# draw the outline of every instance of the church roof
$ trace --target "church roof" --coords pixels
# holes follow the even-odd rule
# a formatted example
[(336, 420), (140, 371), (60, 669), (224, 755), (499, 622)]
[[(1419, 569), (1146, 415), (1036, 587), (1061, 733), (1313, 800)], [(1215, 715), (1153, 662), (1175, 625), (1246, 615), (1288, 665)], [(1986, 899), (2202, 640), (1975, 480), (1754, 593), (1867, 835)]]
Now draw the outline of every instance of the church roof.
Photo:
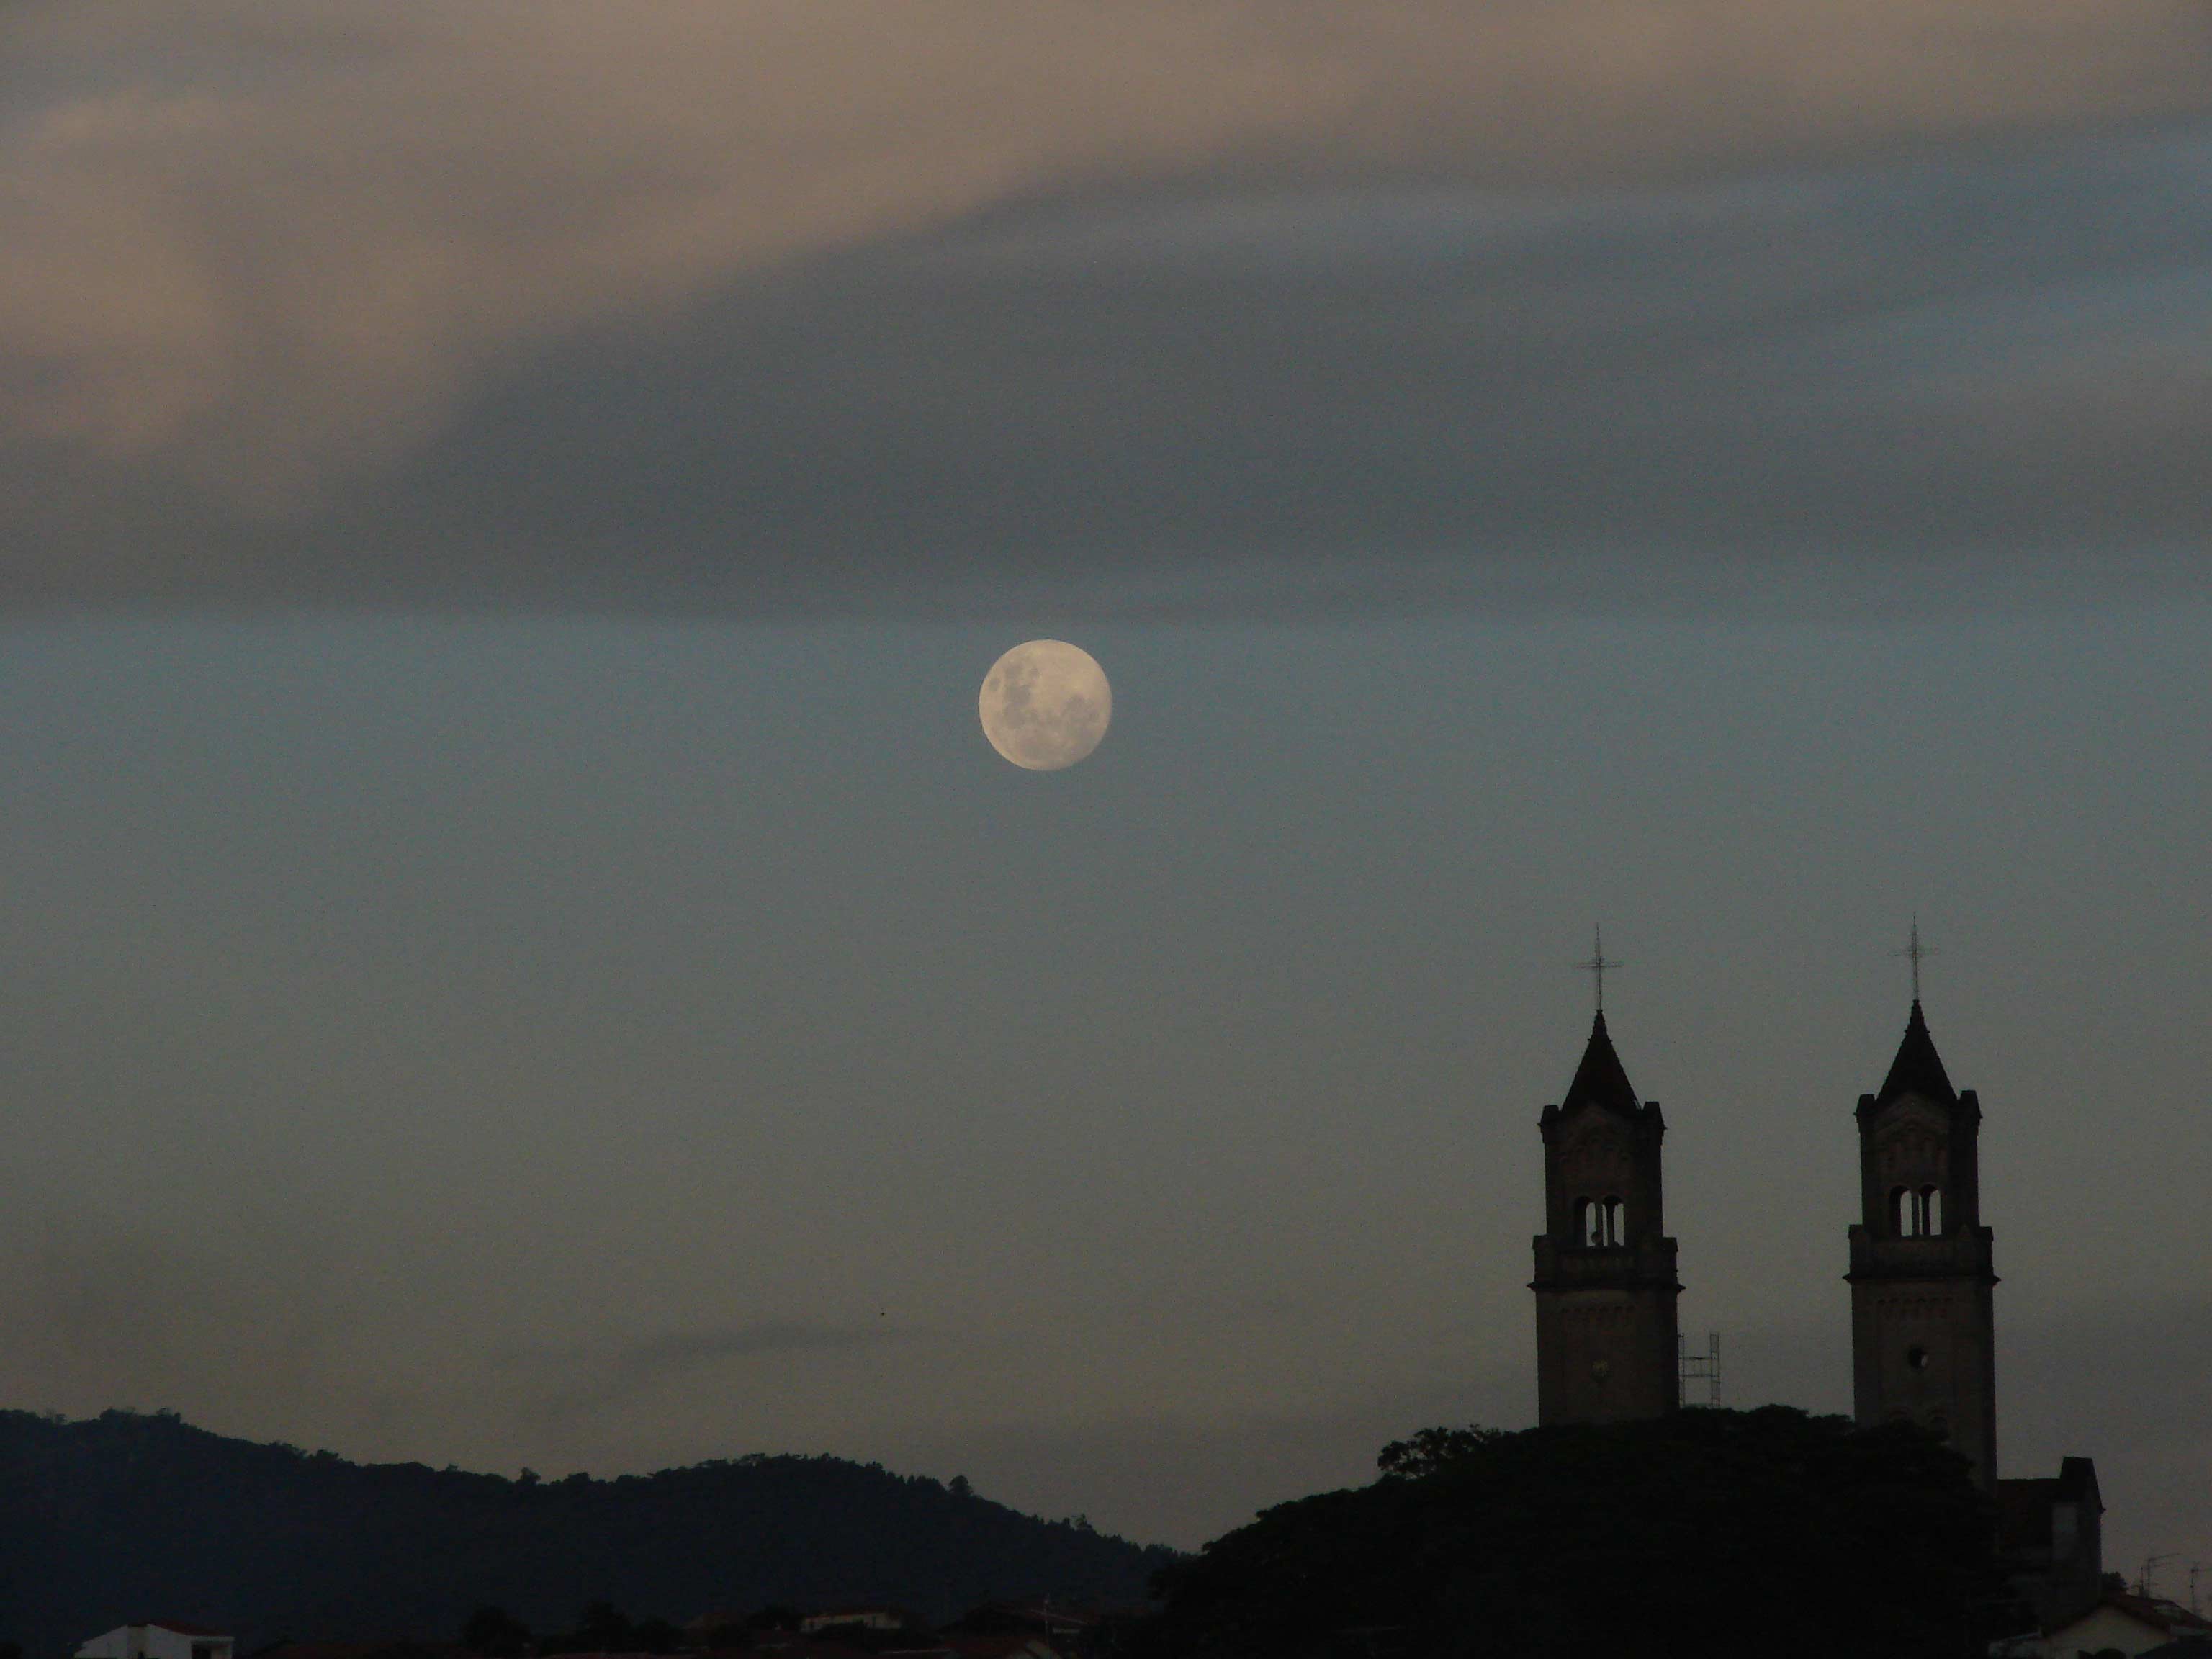
[(1879, 1105), (1886, 1105), (1905, 1095), (1912, 1094), (1942, 1104), (1955, 1103), (1958, 1097), (1932, 1040), (1919, 1001), (1915, 1000), (1904, 1037), (1876, 1099)]
[(1601, 1010), (1597, 1012), (1586, 1049), (1559, 1109), (1564, 1114), (1584, 1104), (1601, 1104), (1632, 1114), (1638, 1110), (1638, 1097), (1612, 1044)]

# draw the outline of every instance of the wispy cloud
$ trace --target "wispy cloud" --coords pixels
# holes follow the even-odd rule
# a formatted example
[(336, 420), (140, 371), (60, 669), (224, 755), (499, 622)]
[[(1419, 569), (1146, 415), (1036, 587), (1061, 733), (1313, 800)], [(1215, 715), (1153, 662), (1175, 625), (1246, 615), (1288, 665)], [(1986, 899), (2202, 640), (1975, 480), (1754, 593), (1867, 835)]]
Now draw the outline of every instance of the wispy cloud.
[(767, 1318), (726, 1328), (670, 1330), (614, 1342), (525, 1344), (501, 1348), (489, 1361), (500, 1390), (526, 1401), (528, 1413), (549, 1424), (563, 1425), (609, 1410), (648, 1390), (692, 1374), (738, 1364), (851, 1350), (902, 1339), (906, 1332), (828, 1324), (785, 1318)]
[(667, 1332), (635, 1340), (615, 1350), (611, 1368), (619, 1372), (648, 1380), (670, 1372), (685, 1370), (733, 1359), (804, 1352), (845, 1349), (885, 1340), (890, 1333), (786, 1320), (764, 1320), (727, 1330)]
[[(675, 10), (331, 0), (285, 9), (46, 3), (4, 14), (12, 114), (0, 125), (0, 415), (22, 465), (149, 468), (253, 511), (276, 512), (416, 451), (473, 396), (580, 327), (664, 319), (751, 272), (917, 234), (1006, 204), (1208, 179), (1272, 188), (1386, 178), (1577, 185), (1889, 149), (1914, 140), (2189, 112), (2212, 99), (2212, 27), (2189, 0), (1941, 0), (1911, 7), (1827, 0), (1570, 0), (1496, 5), (1167, 0), (902, 3), (804, 0)], [(160, 562), (111, 574), (142, 594), (166, 585)]]
[(0, 599), (644, 606), (739, 612), (823, 606), (951, 611), (1382, 605), (1535, 596), (1638, 606), (1746, 602), (1790, 572), (1881, 602), (1899, 570), (1991, 592), (2141, 574), (2191, 580), (2212, 526), (2212, 349), (2198, 325), (2212, 296), (2212, 129), (2007, 143), (1820, 171), (1574, 193), (1505, 194), (1456, 185), (1102, 195), (1021, 206), (809, 261), (803, 278), (742, 281), (653, 333), (593, 331), (544, 349), (385, 469), (280, 520), (255, 523), (133, 471), (15, 466), (11, 503), (27, 532), (0, 545)]

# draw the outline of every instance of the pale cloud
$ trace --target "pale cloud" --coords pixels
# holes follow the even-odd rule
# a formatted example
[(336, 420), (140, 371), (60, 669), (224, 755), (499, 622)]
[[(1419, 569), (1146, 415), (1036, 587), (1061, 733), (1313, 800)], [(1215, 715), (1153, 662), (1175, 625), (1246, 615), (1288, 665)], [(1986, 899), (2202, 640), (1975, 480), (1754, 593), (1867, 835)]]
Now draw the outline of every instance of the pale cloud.
[(2212, 96), (2212, 37), (2202, 7), (2179, 0), (1939, 0), (1931, 4), (1577, 0), (1486, 5), (938, 0), (760, 0), (741, 7), (629, 8), (324, 0), (270, 15), (247, 5), (77, 7), (56, 1), (4, 15), (13, 112), (0, 121), (0, 429), (43, 455), (173, 473), (253, 510), (279, 510), (421, 446), (469, 393), (556, 338), (599, 321), (662, 318), (750, 271), (917, 232), (1004, 203), (1206, 177), (1280, 182), (1406, 173), (1492, 184), (1585, 184), (1994, 131), (2188, 112)]

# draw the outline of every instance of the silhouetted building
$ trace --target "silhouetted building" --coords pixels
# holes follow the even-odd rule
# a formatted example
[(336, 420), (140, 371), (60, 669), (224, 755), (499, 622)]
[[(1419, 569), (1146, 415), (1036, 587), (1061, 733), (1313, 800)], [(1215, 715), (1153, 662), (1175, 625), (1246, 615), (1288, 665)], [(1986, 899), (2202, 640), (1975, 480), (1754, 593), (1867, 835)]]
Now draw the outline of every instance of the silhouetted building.
[(1544, 1146), (1547, 1231), (1534, 1240), (1540, 1423), (1616, 1422), (1662, 1416), (1678, 1403), (1676, 1240), (1664, 1236), (1661, 1161), (1664, 1122), (1657, 1102), (1639, 1103), (1610, 1039), (1601, 1007), (1581, 1062), (1562, 1102), (1545, 1107), (1539, 1123)]
[[(1856, 1419), (1865, 1426), (1908, 1420), (1964, 1455), (1996, 1508), (2001, 1549), (2014, 1589), (2046, 1632), (2089, 1614), (2104, 1594), (2100, 1495), (2092, 1460), (2066, 1457), (2056, 1479), (1997, 1479), (1992, 1229), (1981, 1222), (1978, 1147), (1982, 1113), (1975, 1091), (1954, 1090), (1927, 1024), (1916, 988), (1905, 1034), (1878, 1092), (1860, 1097), (1856, 1114), (1860, 1142), (1861, 1219), (1849, 1229)], [(1601, 1007), (1566, 1096), (1540, 1117), (1545, 1158), (1546, 1231), (1534, 1239), (1539, 1421), (1546, 1425), (1661, 1417), (1678, 1406), (1677, 1243), (1664, 1234), (1661, 1146), (1666, 1127), (1656, 1102), (1639, 1103), (1610, 1038)]]
[(2096, 1605), (2104, 1590), (2101, 1544), (2102, 1502), (2092, 1460), (2071, 1455), (2063, 1459), (2056, 1479), (2002, 1479), (1996, 1484), (2001, 1550), (2016, 1589), (2045, 1629), (2057, 1627)]
[(1861, 1097), (1858, 1109), (1863, 1219), (1849, 1231), (1852, 1297), (1855, 1412), (1863, 1426), (1905, 1419), (1925, 1427), (1969, 1458), (1984, 1488), (1993, 1486), (1996, 1468), (1992, 1231), (1979, 1220), (1977, 1144), (1981, 1113), (1975, 1091), (1954, 1091), (1915, 998), (1905, 1036), (1879, 1093)]
[(2102, 1586), (2101, 1499), (2092, 1460), (2065, 1457), (2057, 1479), (1998, 1479), (1995, 1368), (1993, 1231), (1980, 1220), (1978, 1151), (1981, 1112), (1976, 1092), (1954, 1089), (1916, 995), (1900, 1045), (1878, 1094), (1862, 1096), (1858, 1107), (1863, 1219), (1849, 1230), (1856, 1414), (1862, 1425), (1911, 1420), (1964, 1454), (1996, 1504), (2001, 1548), (2013, 1586), (2047, 1632), (2095, 1607)]

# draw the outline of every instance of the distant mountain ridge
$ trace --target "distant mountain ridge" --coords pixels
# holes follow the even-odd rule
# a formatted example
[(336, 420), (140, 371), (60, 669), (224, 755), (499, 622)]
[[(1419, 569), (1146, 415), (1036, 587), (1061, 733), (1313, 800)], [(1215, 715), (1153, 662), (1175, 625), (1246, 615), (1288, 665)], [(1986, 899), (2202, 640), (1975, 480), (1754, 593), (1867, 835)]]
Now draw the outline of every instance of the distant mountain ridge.
[(1143, 1601), (1151, 1575), (1175, 1553), (1097, 1533), (1080, 1521), (1043, 1521), (939, 1483), (827, 1456), (754, 1455), (640, 1476), (537, 1481), (409, 1464), (359, 1465), (335, 1455), (221, 1437), (163, 1413), (107, 1413), (82, 1421), (0, 1411), (0, 1641), (20, 1641), (28, 1659), (58, 1659), (87, 1638), (127, 1621), (173, 1617), (235, 1632), (241, 1650), (278, 1638), (452, 1638), (476, 1607), (499, 1604), (538, 1629), (564, 1627), (592, 1600), (681, 1622), (709, 1611), (860, 1599), (903, 1605), (933, 1619), (988, 1599), (1032, 1594), (1122, 1603)]

